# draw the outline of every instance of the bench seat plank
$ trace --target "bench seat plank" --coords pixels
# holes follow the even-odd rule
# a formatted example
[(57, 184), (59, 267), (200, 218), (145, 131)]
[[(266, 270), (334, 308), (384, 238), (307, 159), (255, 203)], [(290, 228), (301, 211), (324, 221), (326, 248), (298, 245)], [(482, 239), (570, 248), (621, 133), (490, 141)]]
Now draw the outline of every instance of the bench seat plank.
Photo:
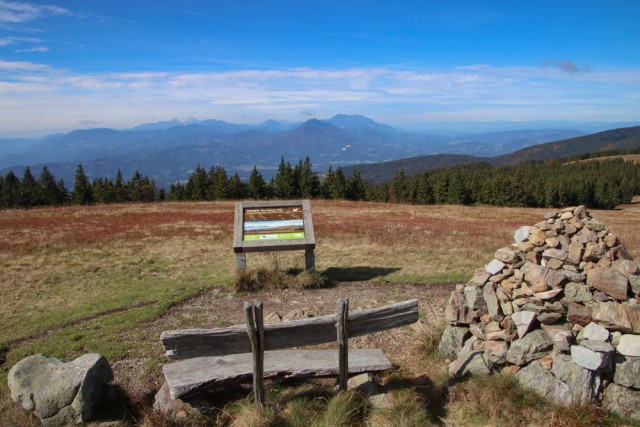
[[(250, 379), (253, 373), (252, 354), (247, 353), (233, 355), (201, 357), (182, 360), (164, 365), (163, 372), (172, 398), (176, 399), (192, 393), (211, 388), (218, 388), (227, 384), (240, 382)], [(282, 350), (265, 352), (264, 369), (264, 378), (268, 379), (281, 378), (295, 378), (315, 376), (320, 377), (337, 375), (339, 370), (337, 350)], [(349, 351), (348, 358), (349, 373), (358, 373), (390, 369), (392, 365), (380, 349), (355, 349)]]
[[(221, 356), (238, 353), (250, 353), (251, 347), (245, 325), (238, 325), (225, 328), (207, 329), (192, 329), (168, 331), (162, 332), (161, 339), (168, 359), (173, 360), (209, 356)], [(286, 348), (308, 346), (335, 342), (337, 315), (325, 315), (299, 320), (265, 324), (265, 350), (278, 350)], [(414, 299), (378, 308), (358, 310), (348, 313), (348, 337), (357, 337), (415, 323), (418, 319), (418, 301)]]

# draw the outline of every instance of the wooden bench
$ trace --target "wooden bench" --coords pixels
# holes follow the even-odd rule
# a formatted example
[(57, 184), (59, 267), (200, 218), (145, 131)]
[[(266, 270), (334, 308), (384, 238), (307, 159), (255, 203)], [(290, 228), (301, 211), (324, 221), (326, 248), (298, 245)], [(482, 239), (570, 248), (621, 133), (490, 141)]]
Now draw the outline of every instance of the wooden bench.
[[(171, 397), (175, 399), (190, 396), (206, 389), (219, 388), (232, 383), (244, 382), (253, 377), (254, 392), (257, 404), (264, 401), (264, 379), (337, 376), (340, 389), (345, 389), (349, 374), (385, 370), (391, 368), (391, 364), (380, 349), (360, 349), (348, 351), (348, 338), (386, 330), (414, 323), (418, 320), (418, 301), (415, 299), (378, 308), (348, 312), (348, 300), (338, 300), (338, 314), (321, 316), (292, 321), (263, 324), (263, 313), (262, 302), (244, 303), (246, 324), (224, 328), (175, 330), (162, 332), (161, 339), (168, 359), (176, 362), (164, 364), (163, 371)], [(283, 349), (330, 343), (338, 340), (338, 350), (287, 350)]]

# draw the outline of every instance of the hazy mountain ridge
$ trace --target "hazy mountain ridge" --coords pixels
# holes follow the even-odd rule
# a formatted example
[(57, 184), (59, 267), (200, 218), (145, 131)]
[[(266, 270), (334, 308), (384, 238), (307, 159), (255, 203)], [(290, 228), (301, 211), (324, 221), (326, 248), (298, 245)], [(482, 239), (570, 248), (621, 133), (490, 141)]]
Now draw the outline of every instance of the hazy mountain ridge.
[(99, 129), (77, 130), (64, 135), (55, 135), (36, 140), (0, 140), (0, 175), (12, 170), (20, 175), (27, 164), (36, 175), (45, 164), (55, 175), (69, 182), (78, 163), (82, 163), (89, 177), (113, 177), (119, 168), (127, 177), (137, 170), (155, 180), (160, 186), (167, 187), (170, 182), (187, 179), (192, 170), (199, 164), (208, 167), (218, 165), (224, 166), (231, 175), (237, 171), (241, 177), (247, 177), (255, 163), (267, 179), (276, 169), (281, 157), (293, 163), (309, 155), (317, 170), (325, 170), (329, 165), (347, 167), (351, 165), (403, 159), (432, 154), (458, 154), (466, 156), (493, 157), (544, 142), (580, 135), (582, 131), (567, 129), (533, 129), (475, 134), (452, 133), (447, 135), (420, 134), (401, 131), (363, 116), (353, 115), (338, 115), (326, 120), (311, 119), (301, 123), (281, 122), (270, 120), (257, 125), (240, 125), (217, 120), (190, 121), (182, 122), (174, 120), (137, 126), (127, 130)]
[(494, 166), (515, 165), (525, 161), (544, 160), (555, 158), (567, 158), (583, 154), (608, 150), (619, 150), (640, 148), (640, 126), (631, 127), (611, 130), (583, 136), (546, 143), (536, 145), (510, 153), (493, 157), (480, 157), (464, 155), (450, 155), (442, 154), (416, 157), (372, 164), (357, 165), (344, 168), (345, 173), (349, 175), (356, 169), (367, 179), (373, 183), (389, 182), (394, 178), (396, 171), (403, 169), (405, 175), (412, 175), (431, 170), (446, 168), (467, 164), (485, 162)]

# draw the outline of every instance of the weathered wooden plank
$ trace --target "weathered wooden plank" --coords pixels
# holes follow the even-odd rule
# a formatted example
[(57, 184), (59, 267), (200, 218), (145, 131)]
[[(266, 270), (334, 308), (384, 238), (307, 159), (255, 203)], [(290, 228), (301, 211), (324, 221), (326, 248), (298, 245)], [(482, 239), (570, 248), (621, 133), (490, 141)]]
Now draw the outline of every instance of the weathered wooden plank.
[[(172, 331), (166, 331), (161, 334), (161, 340), (168, 358), (174, 360), (196, 357), (225, 355), (251, 352), (251, 348), (244, 324), (227, 328), (209, 329), (191, 329)], [(322, 344), (336, 341), (336, 315), (327, 315), (293, 321), (265, 324), (265, 350), (273, 350)], [(355, 337), (411, 324), (418, 320), (418, 301), (416, 299), (377, 308), (349, 312), (348, 337)]]
[[(249, 381), (253, 371), (251, 352), (233, 355), (214, 357), (201, 357), (165, 364), (163, 370), (172, 398), (177, 398), (212, 388), (220, 388), (228, 384)], [(282, 350), (265, 352), (264, 377), (268, 379), (336, 376), (339, 368), (338, 359), (336, 350)], [(350, 350), (348, 362), (350, 373), (356, 373), (378, 371), (389, 369), (392, 365), (380, 349)]]

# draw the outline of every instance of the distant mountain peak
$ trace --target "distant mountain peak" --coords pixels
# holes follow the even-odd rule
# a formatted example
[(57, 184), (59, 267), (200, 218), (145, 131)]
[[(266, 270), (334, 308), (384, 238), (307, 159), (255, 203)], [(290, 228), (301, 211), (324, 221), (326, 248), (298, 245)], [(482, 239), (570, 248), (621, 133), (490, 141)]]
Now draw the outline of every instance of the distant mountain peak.
[(387, 133), (397, 133), (396, 129), (388, 125), (379, 123), (363, 115), (353, 115), (339, 114), (322, 122), (331, 124), (340, 129), (349, 130), (372, 130), (381, 131)]

